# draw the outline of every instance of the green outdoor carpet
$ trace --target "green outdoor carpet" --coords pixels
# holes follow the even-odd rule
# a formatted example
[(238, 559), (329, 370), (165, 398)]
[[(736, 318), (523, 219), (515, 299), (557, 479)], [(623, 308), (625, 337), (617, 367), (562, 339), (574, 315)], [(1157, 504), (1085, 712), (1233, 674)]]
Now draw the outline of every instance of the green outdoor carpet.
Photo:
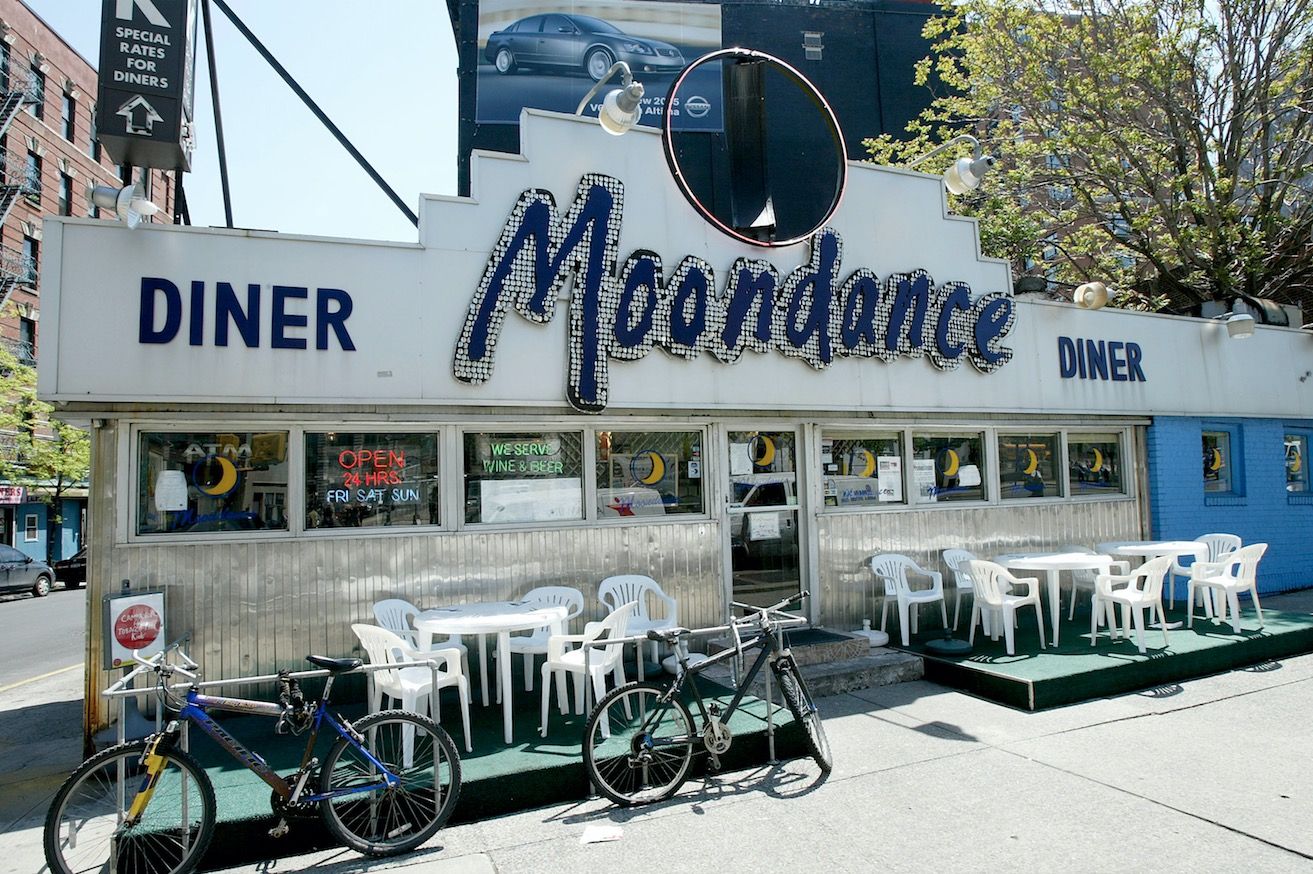
[[(1254, 611), (1247, 601), (1241, 613), (1241, 634), (1234, 634), (1229, 623), (1218, 624), (1196, 616), (1193, 629), (1184, 627), (1185, 609), (1178, 599), (1178, 610), (1167, 609), (1169, 621), (1181, 621), (1182, 628), (1168, 630), (1166, 646), (1160, 629), (1146, 628), (1144, 635), (1146, 653), (1140, 654), (1134, 638), (1110, 640), (1104, 627), (1094, 646), (1090, 644), (1088, 609), (1078, 609), (1075, 618), (1067, 622), (1065, 606), (1061, 622), (1061, 646), (1040, 648), (1033, 611), (1027, 608), (1020, 612), (1020, 625), (1016, 629), (1015, 656), (1007, 656), (1002, 635), (994, 642), (977, 630), (973, 652), (957, 658), (928, 654), (923, 645), (942, 633), (925, 627), (907, 649), (925, 657), (925, 679), (1021, 709), (1039, 710), (1136, 690), (1155, 689), (1169, 695), (1175, 682), (1313, 651), (1313, 614), (1264, 610), (1264, 628), (1259, 629)], [(1050, 630), (1047, 607), (1044, 614), (1046, 639)], [(955, 637), (967, 639), (964, 623)]]
[[(473, 753), (465, 752), (458, 697), (454, 688), (441, 691), (441, 724), (451, 736), (461, 755), (462, 790), (451, 822), (472, 821), (566, 801), (584, 799), (592, 793), (582, 763), (583, 716), (559, 714), (553, 688), (547, 739), (538, 735), (541, 690), (536, 681), (534, 692), (525, 692), (521, 674), (514, 674), (514, 744), (504, 744), (502, 710), (492, 691), (490, 706), (483, 707), (476, 682), (470, 710)], [(266, 834), (274, 824), (270, 806), (271, 789), (256, 776), (236, 763), (204, 733), (192, 727), (190, 749), (215, 783), (219, 826), (202, 868), (210, 870), (335, 846), (319, 817), (289, 820), (291, 832), (277, 841)], [(304, 750), (306, 738), (274, 735), (274, 719), (220, 716), (224, 728), (284, 775), (294, 772)], [(737, 770), (769, 761), (764, 701), (747, 696), (729, 723), (735, 739), (731, 750), (721, 758), (724, 770)], [(776, 704), (776, 757), (783, 759), (806, 754), (801, 732), (786, 709)], [(353, 720), (365, 714), (363, 703), (336, 704), (347, 697), (335, 686), (333, 711)], [(700, 684), (707, 701), (728, 702), (731, 691), (703, 679)], [(322, 761), (336, 734), (321, 735), (315, 754)], [(693, 779), (705, 772), (707, 756), (695, 753)], [(319, 692), (307, 683), (307, 696)]]

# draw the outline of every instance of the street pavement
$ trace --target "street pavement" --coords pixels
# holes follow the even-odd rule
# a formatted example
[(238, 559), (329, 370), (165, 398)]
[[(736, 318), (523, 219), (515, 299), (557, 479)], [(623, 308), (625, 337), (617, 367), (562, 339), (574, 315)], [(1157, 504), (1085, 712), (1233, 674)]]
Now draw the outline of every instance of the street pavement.
[[(401, 859), (373, 861), (346, 850), (331, 850), (228, 870), (245, 874), (308, 871), (336, 874), (398, 870), (443, 873), (659, 869), (882, 871), (1188, 871), (1244, 867), (1252, 872), (1313, 871), (1313, 719), (1313, 654), (1041, 713), (1023, 713), (921, 681), (821, 699), (836, 764), (828, 779), (806, 758), (692, 782), (671, 802), (629, 811), (596, 799), (443, 829), (428, 846)], [(39, 872), (41, 819), (60, 778), (77, 762), (77, 676), (58, 675), (0, 695), (0, 871)], [(1265, 599), (1265, 607), (1309, 610), (1313, 592)], [(619, 829), (612, 842), (584, 843), (597, 826)]]
[(4, 689), (14, 683), (42, 674), (83, 664), (85, 660), (86, 588), (66, 589), (58, 584), (47, 597), (37, 599), (26, 593), (0, 595), (0, 698), (4, 697)]

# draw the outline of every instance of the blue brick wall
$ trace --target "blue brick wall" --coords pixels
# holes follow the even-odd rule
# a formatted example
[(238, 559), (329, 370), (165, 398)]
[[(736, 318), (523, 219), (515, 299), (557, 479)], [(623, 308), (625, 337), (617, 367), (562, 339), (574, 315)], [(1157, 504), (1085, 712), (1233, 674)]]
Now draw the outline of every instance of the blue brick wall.
[[(1160, 417), (1147, 431), (1148, 466), (1152, 535), (1156, 540), (1192, 539), (1205, 533), (1224, 532), (1239, 535), (1245, 544), (1267, 542), (1270, 547), (1259, 567), (1259, 591), (1270, 593), (1313, 586), (1313, 493), (1287, 493), (1283, 437), (1289, 428), (1313, 429), (1313, 420), (1287, 421), (1264, 419), (1205, 419), (1189, 417)], [(1204, 495), (1200, 446), (1203, 430), (1221, 426), (1233, 432), (1233, 485), (1238, 495)]]

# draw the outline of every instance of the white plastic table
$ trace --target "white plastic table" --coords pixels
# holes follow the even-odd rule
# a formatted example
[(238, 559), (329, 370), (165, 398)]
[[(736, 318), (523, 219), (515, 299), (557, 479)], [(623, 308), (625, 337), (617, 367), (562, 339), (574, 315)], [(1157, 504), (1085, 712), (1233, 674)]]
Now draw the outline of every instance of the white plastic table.
[(479, 635), (483, 704), (489, 704), (484, 635), (497, 634), (498, 682), (503, 710), (505, 743), (512, 744), (512, 708), (511, 655), (509, 649), (510, 632), (553, 626), (553, 633), (560, 633), (568, 611), (564, 605), (547, 605), (536, 602), (499, 602), (474, 603), (431, 609), (418, 614), (413, 620), (417, 633), (417, 642), (421, 650), (431, 649), (433, 635)]
[(1051, 619), (1051, 641), (1055, 648), (1059, 643), (1060, 604), (1059, 597), (1060, 571), (1090, 569), (1110, 574), (1113, 559), (1107, 555), (1073, 552), (1060, 553), (1042, 553), (1000, 556), (997, 562), (1010, 570), (1036, 570), (1046, 572), (1049, 607)]
[[(1147, 560), (1163, 556), (1170, 555), (1176, 558), (1182, 555), (1193, 555), (1196, 561), (1206, 560), (1208, 555), (1207, 543), (1192, 541), (1124, 541), (1101, 543), (1096, 546), (1098, 551), (1106, 554), (1130, 557), (1139, 557)], [(1169, 584), (1169, 606), (1175, 608), (1174, 584)], [(1179, 623), (1171, 623), (1169, 627), (1179, 627)]]

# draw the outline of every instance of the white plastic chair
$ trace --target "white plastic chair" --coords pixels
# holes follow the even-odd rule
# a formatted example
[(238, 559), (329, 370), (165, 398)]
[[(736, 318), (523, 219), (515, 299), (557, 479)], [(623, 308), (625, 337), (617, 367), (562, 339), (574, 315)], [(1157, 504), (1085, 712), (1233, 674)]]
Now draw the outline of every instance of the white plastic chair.
[[(648, 576), (635, 574), (610, 576), (599, 583), (598, 597), (605, 608), (611, 611), (626, 603), (636, 603), (636, 610), (628, 626), (630, 636), (644, 635), (648, 630), (662, 630), (676, 627), (678, 623), (678, 608), (676, 599), (665, 594), (658, 583)], [(643, 681), (645, 668), (640, 645), (638, 645), (636, 655), (638, 679)], [(649, 599), (663, 605), (663, 617), (655, 618), (650, 609)], [(652, 641), (651, 650), (654, 662), (661, 663), (657, 643)]]
[[(937, 571), (932, 571), (921, 567), (905, 555), (885, 553), (871, 556), (868, 562), (873, 574), (885, 584), (885, 596), (881, 617), (881, 631), (885, 630), (890, 597), (895, 597), (898, 606), (902, 646), (910, 645), (910, 633), (916, 631), (918, 611), (921, 605), (939, 601), (944, 628), (948, 627), (946, 607), (943, 591), (942, 575)], [(930, 588), (912, 589), (908, 578), (910, 573), (923, 576), (930, 580)]]
[[(1092, 598), (1096, 585), (1098, 572), (1094, 569), (1088, 568), (1071, 570), (1072, 589), (1069, 607), (1069, 621), (1073, 619), (1077, 600), (1077, 589), (1082, 588), (1089, 588)], [(1059, 547), (1059, 551), (1088, 555), (1099, 555), (1096, 551), (1086, 546), (1069, 544)], [(1115, 560), (1110, 563), (1111, 568), (1122, 574), (1130, 573), (1130, 562), (1123, 560)]]
[(1155, 607), (1164, 639), (1164, 646), (1170, 646), (1166, 626), (1167, 622), (1162, 600), (1162, 591), (1165, 577), (1173, 560), (1170, 554), (1149, 561), (1127, 574), (1099, 574), (1096, 578), (1095, 593), (1092, 600), (1091, 625), (1091, 646), (1096, 644), (1098, 616), (1101, 608), (1106, 610), (1110, 637), (1114, 637), (1117, 626), (1113, 614), (1113, 605), (1121, 605), (1122, 636), (1129, 637), (1133, 619), (1138, 650), (1142, 653), (1146, 651), (1144, 639), (1145, 618), (1144, 611), (1148, 609), (1151, 621)]
[(550, 586), (534, 588), (519, 599), (523, 602), (549, 606), (564, 606), (568, 611), (560, 626), (554, 629), (551, 625), (539, 627), (526, 635), (510, 635), (509, 640), (510, 653), (523, 655), (525, 688), (528, 692), (533, 690), (534, 659), (535, 655), (546, 655), (549, 638), (555, 629), (558, 634), (564, 631), (567, 623), (581, 614), (585, 599), (581, 591), (571, 587)]
[(942, 560), (954, 577), (956, 591), (954, 615), (952, 628), (955, 632), (958, 627), (961, 601), (964, 594), (973, 595), (973, 583), (966, 566), (967, 562), (975, 560), (976, 556), (967, 550), (959, 549), (945, 549), (942, 554)]
[(1188, 583), (1187, 594), (1189, 605), (1188, 627), (1192, 627), (1194, 618), (1193, 597), (1198, 589), (1209, 589), (1216, 594), (1217, 614), (1215, 622), (1226, 618), (1226, 611), (1229, 606), (1231, 627), (1235, 633), (1240, 633), (1239, 614), (1239, 594), (1245, 592), (1250, 593), (1257, 616), (1259, 627), (1263, 628), (1263, 618), (1256, 585), (1257, 566), (1268, 547), (1264, 542), (1240, 548), (1226, 556), (1219, 562), (1194, 562)]
[[(422, 611), (404, 599), (394, 598), (374, 602), (373, 611), (377, 624), (402, 638), (412, 647), (416, 647), (418, 641), (413, 622), (414, 617)], [(453, 635), (444, 641), (434, 643), (431, 649), (458, 649), (460, 653), (461, 670), (464, 676), (469, 677), (468, 652), (459, 635)]]
[(436, 649), (425, 652), (417, 651), (399, 636), (385, 628), (366, 624), (353, 624), (351, 628), (358, 638), (370, 664), (393, 664), (415, 661), (433, 660), (444, 663), (444, 669), (438, 671), (435, 685), (435, 672), (428, 667), (418, 666), (368, 672), (368, 694), (370, 713), (380, 710), (384, 696), (399, 699), (403, 709), (419, 712), (421, 704), (431, 713), (436, 721), (440, 719), (437, 691), (448, 686), (456, 686), (461, 707), (466, 750), (472, 751), (470, 736), (468, 679), (459, 671), (460, 653), (454, 648)]
[[(1216, 563), (1242, 547), (1242, 539), (1237, 535), (1222, 533), (1213, 533), (1194, 538), (1207, 546), (1207, 553), (1201, 560)], [(1168, 580), (1169, 588), (1169, 604), (1174, 608), (1174, 596), (1176, 577), (1180, 576), (1188, 582), (1192, 565), (1185, 565), (1181, 563), (1183, 556), (1177, 556), (1173, 562)], [(1205, 610), (1205, 615), (1211, 617), (1213, 613), (1212, 599), (1208, 597), (1201, 597)], [(1211, 592), (1203, 591), (1201, 595), (1206, 596)]]
[[(1005, 639), (1006, 653), (1011, 656), (1015, 654), (1015, 630), (1017, 612), (1020, 608), (1029, 605), (1034, 606), (1041, 648), (1045, 647), (1044, 624), (1037, 578), (1017, 578), (996, 562), (974, 559), (967, 562), (967, 570), (974, 584), (974, 592), (969, 643), (974, 643), (975, 629), (984, 609), (994, 610), (1000, 617), (1000, 621), (994, 622), (992, 639), (997, 639), (998, 625), (1002, 626)], [(1012, 594), (1013, 588), (1025, 586), (1025, 595)]]
[(582, 713), (584, 706), (584, 682), (592, 680), (595, 701), (605, 696), (605, 677), (611, 673), (617, 686), (625, 684), (622, 651), (624, 646), (588, 646), (593, 642), (604, 639), (616, 639), (629, 636), (631, 622), (637, 610), (636, 602), (629, 602), (614, 610), (600, 622), (588, 622), (582, 634), (554, 634), (549, 637), (547, 657), (541, 669), (541, 736), (546, 737), (548, 726), (548, 705), (553, 676), (558, 677), (557, 692), (558, 708), (563, 715), (566, 711), (565, 672), (573, 674), (575, 679), (575, 712)]

